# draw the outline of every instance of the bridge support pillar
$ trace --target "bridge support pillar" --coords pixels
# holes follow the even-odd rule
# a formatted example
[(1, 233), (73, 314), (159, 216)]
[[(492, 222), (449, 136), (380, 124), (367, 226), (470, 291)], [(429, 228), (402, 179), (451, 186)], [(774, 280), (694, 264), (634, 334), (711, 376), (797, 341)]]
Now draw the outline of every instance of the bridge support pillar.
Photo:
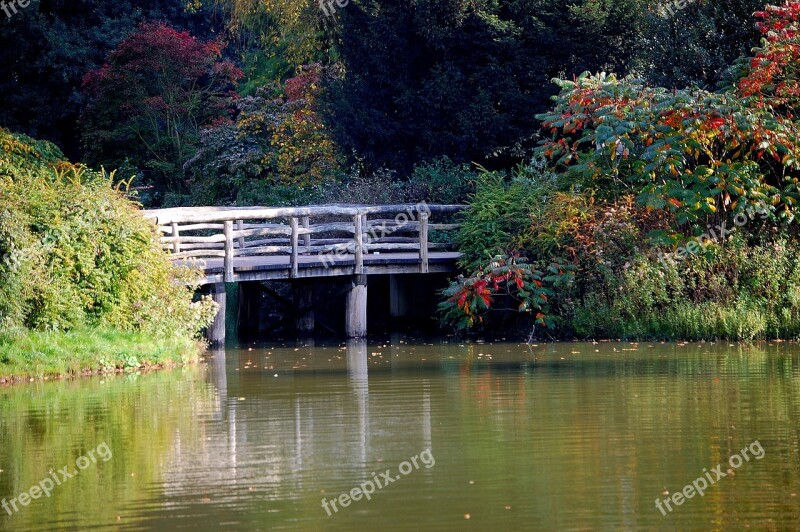
[(397, 275), (389, 275), (390, 302), (390, 316), (393, 318), (399, 318), (408, 316), (409, 312), (409, 301), (407, 296), (409, 289), (413, 290), (413, 287), (408, 286), (409, 283), (401, 276)]
[(219, 306), (219, 310), (212, 324), (208, 329), (206, 334), (209, 342), (213, 347), (225, 346), (226, 334), (226, 321), (227, 299), (226, 284), (221, 283), (210, 285), (209, 292), (212, 298)]
[(293, 288), (293, 302), (296, 313), (296, 327), (299, 334), (304, 335), (313, 335), (315, 328), (315, 313), (313, 308), (314, 302), (314, 286), (312, 282), (295, 281)]
[(362, 338), (367, 336), (367, 275), (354, 275), (351, 286), (347, 294), (346, 305), (346, 333), (349, 338)]

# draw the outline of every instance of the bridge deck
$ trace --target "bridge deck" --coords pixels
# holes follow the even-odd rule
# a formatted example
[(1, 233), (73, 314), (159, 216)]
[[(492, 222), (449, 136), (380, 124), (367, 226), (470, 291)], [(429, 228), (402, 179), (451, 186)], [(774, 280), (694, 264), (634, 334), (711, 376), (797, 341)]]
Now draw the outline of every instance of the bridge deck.
[[(291, 258), (287, 255), (271, 255), (269, 256), (239, 257), (233, 258), (234, 276), (233, 281), (285, 280), (291, 278)], [(353, 275), (355, 264), (354, 256), (327, 256), (324, 261), (319, 255), (298, 255), (298, 273), (296, 278), (312, 278)], [(368, 253), (363, 256), (364, 274), (369, 275), (420, 273), (419, 253), (394, 253)], [(428, 265), (429, 273), (454, 273), (458, 271), (457, 261), (462, 254), (455, 252), (430, 252)], [(202, 284), (212, 284), (224, 282), (224, 259), (205, 259), (205, 277)]]

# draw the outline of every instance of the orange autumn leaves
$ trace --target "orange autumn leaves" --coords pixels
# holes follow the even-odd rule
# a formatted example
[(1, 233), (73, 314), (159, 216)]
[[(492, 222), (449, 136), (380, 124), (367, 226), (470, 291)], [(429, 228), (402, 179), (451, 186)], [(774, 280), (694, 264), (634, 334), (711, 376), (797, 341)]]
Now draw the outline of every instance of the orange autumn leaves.
[(800, 132), (795, 117), (800, 95), (800, 2), (790, 2), (782, 6), (771, 6), (756, 14), (764, 38), (751, 59), (739, 65), (740, 77), (733, 86), (718, 93), (697, 89), (671, 90), (649, 87), (633, 78), (619, 80), (612, 75), (582, 75), (572, 81), (557, 81), (562, 89), (551, 112), (538, 116), (552, 136), (540, 146), (540, 153), (562, 170), (570, 172), (591, 182), (612, 200), (620, 194), (635, 192), (639, 203), (646, 207), (671, 211), (679, 225), (735, 216), (753, 204), (763, 200), (774, 208), (775, 215), (786, 221), (794, 220), (796, 203), (800, 200)]

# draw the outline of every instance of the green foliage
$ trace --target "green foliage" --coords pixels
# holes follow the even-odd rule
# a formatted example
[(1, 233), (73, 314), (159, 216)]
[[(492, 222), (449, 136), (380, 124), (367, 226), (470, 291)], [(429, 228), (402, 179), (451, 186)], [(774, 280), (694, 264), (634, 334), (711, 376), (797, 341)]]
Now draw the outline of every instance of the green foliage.
[(463, 214), (462, 226), (457, 235), (456, 242), (462, 255), (461, 264), (464, 269), (473, 271), (485, 264), (492, 257), (507, 250), (519, 251), (535, 260), (542, 258), (538, 255), (530, 255), (531, 250), (522, 248), (521, 238), (527, 233), (532, 212), (547, 204), (557, 188), (556, 177), (545, 169), (541, 160), (533, 160), (530, 164), (519, 166), (510, 177), (503, 173), (483, 171), (476, 180), (474, 193), (470, 199), (470, 209)]
[(800, 272), (798, 247), (784, 237), (758, 244), (748, 244), (744, 236), (738, 235), (723, 246), (713, 246), (701, 254), (691, 255), (684, 261), (666, 265), (658, 262), (653, 254), (636, 254), (620, 268), (606, 270), (602, 282), (590, 287), (575, 305), (572, 323), (578, 336), (592, 338), (604, 337), (621, 338), (705, 340), (744, 340), (800, 337)]
[[(42, 164), (42, 152), (56, 158), (55, 149), (34, 144), (27, 161), (19, 162), (18, 149), (0, 151), (0, 219), (0, 325), (2, 329), (26, 328), (49, 331), (64, 331), (89, 327), (106, 327), (124, 331), (142, 331), (150, 334), (192, 338), (211, 321), (215, 312), (214, 304), (208, 298), (193, 303), (193, 290), (190, 286), (199, 276), (198, 270), (173, 268), (160, 246), (154, 226), (142, 217), (137, 205), (125, 197), (123, 184), (114, 185), (113, 177), (62, 161), (52, 165), (52, 160)], [(17, 147), (29, 143), (29, 139), (0, 130), (0, 146)]]
[[(331, 38), (333, 34), (329, 19), (323, 13), (318, 2), (300, 2), (293, 0), (194, 0), (196, 4), (206, 7), (215, 4), (222, 6), (226, 12), (228, 29), (243, 54), (248, 87), (257, 86), (291, 77), (296, 68), (305, 64), (324, 62), (334, 53)], [(248, 90), (242, 94), (251, 94), (252, 90)]]
[(554, 89), (546, 80), (561, 73), (605, 69), (624, 70), (636, 48), (641, 0), (600, 1), (592, 0), (516, 0), (507, 2), (418, 0), (391, 2), (376, 0), (354, 0), (338, 13), (342, 74), (329, 82), (327, 120), (344, 152), (356, 151), (372, 168), (389, 167), (407, 176), (415, 163), (446, 155), (456, 163), (484, 162), (500, 154), (507, 158), (515, 146), (529, 144), (538, 126), (535, 113), (546, 108)]
[(452, 162), (449, 157), (445, 156), (429, 162), (416, 165), (410, 177), (408, 185), (418, 199), (433, 203), (448, 204), (456, 204), (464, 202), (473, 190), (476, 175), (467, 164), (458, 165)]
[[(554, 110), (539, 116), (552, 135), (536, 152), (561, 173), (552, 179), (535, 180), (518, 192), (514, 182), (496, 174), (480, 181), (459, 239), (471, 264), (479, 264), (480, 253), (493, 252), (498, 246), (513, 249), (539, 263), (563, 259), (575, 268), (575, 282), (551, 301), (553, 312), (563, 318), (561, 335), (603, 338), (715, 339), (798, 338), (798, 245), (796, 224), (800, 170), (798, 75), (795, 59), (800, 51), (800, 3), (756, 13), (765, 38), (751, 61), (740, 61), (733, 85), (718, 92), (654, 88), (632, 78), (585, 74), (572, 81), (560, 80)], [(657, 260), (661, 253), (686, 239), (718, 231), (723, 223), (734, 235), (706, 237), (706, 243), (673, 264)]]
[(159, 204), (164, 193), (185, 191), (182, 165), (195, 154), (200, 129), (228, 120), (232, 91), (242, 74), (233, 64), (221, 58), (224, 45), (215, 41), (205, 42), (163, 24), (147, 23), (118, 45), (102, 68), (88, 73), (84, 79), (84, 95), (88, 101), (83, 116), (84, 133), (83, 138), (87, 159), (93, 164), (116, 167), (126, 162), (133, 163), (139, 170), (138, 174), (143, 185), (147, 185), (150, 203)]
[(797, 125), (774, 108), (736, 90), (713, 93), (698, 90), (670, 91), (649, 88), (632, 79), (618, 80), (613, 76), (584, 74), (575, 81), (559, 81), (563, 89), (552, 112), (540, 115), (554, 137), (541, 145), (540, 152), (562, 168), (583, 180), (585, 184), (599, 187), (606, 199), (633, 192), (641, 205), (666, 210), (674, 214), (679, 224), (692, 224), (696, 228), (742, 213), (759, 203), (772, 204), (781, 220), (792, 221), (798, 198), (796, 174), (799, 170), (800, 148), (797, 143)]
[(318, 93), (321, 70), (317, 64), (300, 69), (298, 75), (281, 85), (264, 88), (255, 96), (242, 98), (236, 102), (236, 121), (205, 129), (202, 133), (198, 154), (185, 165), (190, 177), (191, 202), (198, 205), (223, 204), (285, 204), (290, 197), (308, 197), (303, 191), (338, 181), (342, 176), (340, 156), (325, 127), (317, 115), (315, 100)]
[(57, 143), (74, 160), (80, 159), (79, 114), (84, 103), (78, 94), (85, 73), (102, 66), (109, 52), (146, 20), (165, 21), (178, 28), (191, 31), (204, 39), (219, 32), (219, 18), (215, 16), (212, 9), (200, 9), (190, 13), (185, 10), (186, 3), (173, 0), (31, 0), (31, 4), (12, 17), (0, 16), (0, 95), (0, 126)]
[[(687, 3), (683, 9), (677, 9), (675, 1), (651, 3), (646, 15), (642, 19), (641, 41), (632, 68), (645, 76), (651, 85), (673, 88), (682, 88), (695, 85), (703, 88), (712, 89), (728, 79), (730, 66), (740, 57), (748, 54), (758, 42), (758, 33), (751, 14), (764, 6), (764, 0), (728, 0), (724, 1), (692, 1)], [(672, 14), (667, 10), (672, 7)]]

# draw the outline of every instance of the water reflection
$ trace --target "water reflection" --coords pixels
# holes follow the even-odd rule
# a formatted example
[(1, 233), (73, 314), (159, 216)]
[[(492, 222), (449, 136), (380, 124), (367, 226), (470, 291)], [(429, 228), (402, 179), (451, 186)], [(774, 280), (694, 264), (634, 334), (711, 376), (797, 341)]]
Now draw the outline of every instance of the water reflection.
[[(258, 346), (210, 353), (206, 369), (1, 390), (0, 411), (0, 498), (28, 489), (51, 466), (60, 466), (104, 440), (112, 447), (115, 459), (16, 516), (0, 516), (0, 529), (82, 528), (236, 530), (282, 529), (429, 528), (461, 530), (469, 513), (471, 526), (539, 529), (584, 528), (628, 529), (662, 527), (667, 523), (652, 503), (664, 491), (675, 491), (757, 438), (765, 448), (766, 457), (669, 516), (668, 526), (713, 528), (740, 527), (795, 529), (800, 527), (800, 358), (794, 345), (722, 346), (718, 345), (578, 344), (529, 346), (510, 344), (427, 344), (399, 337), (383, 342), (352, 341), (341, 345)], [(320, 506), (321, 497), (333, 498), (426, 449), (432, 449), (437, 467), (416, 472), (330, 518)]]
[(367, 460), (368, 435), (369, 431), (369, 388), (367, 344), (366, 339), (354, 339), (348, 341), (346, 345), (347, 372), (357, 403), (357, 414), (359, 439), (358, 444), (360, 452), (360, 460), (363, 465)]

